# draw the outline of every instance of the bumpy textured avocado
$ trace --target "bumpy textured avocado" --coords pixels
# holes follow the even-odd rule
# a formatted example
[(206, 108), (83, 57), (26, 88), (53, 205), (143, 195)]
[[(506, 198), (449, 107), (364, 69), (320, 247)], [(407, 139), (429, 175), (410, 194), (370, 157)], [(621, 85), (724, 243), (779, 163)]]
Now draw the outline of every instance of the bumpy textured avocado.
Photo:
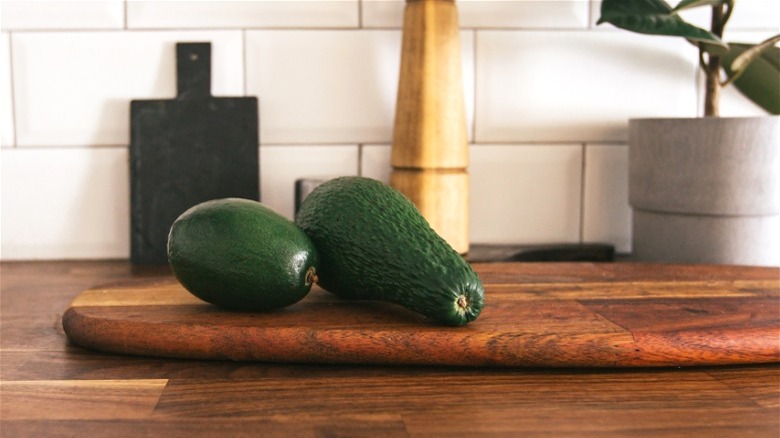
[(246, 199), (226, 198), (201, 203), (184, 212), (173, 224), (169, 234), (167, 247), (169, 264), (175, 276), (188, 291), (203, 300), (227, 309), (243, 311), (262, 311), (288, 306), (302, 299), (310, 290), (316, 276), (317, 252), (307, 235), (291, 221), (258, 202)]
[(296, 217), (296, 223), (311, 239), (319, 253), (318, 284), (328, 291), (344, 298), (378, 300), (396, 303), (446, 325), (459, 326), (476, 319), (483, 307), (484, 291), (481, 281), (468, 262), (434, 231), (412, 203), (398, 191), (379, 181), (362, 177), (341, 177), (323, 183), (305, 198)]

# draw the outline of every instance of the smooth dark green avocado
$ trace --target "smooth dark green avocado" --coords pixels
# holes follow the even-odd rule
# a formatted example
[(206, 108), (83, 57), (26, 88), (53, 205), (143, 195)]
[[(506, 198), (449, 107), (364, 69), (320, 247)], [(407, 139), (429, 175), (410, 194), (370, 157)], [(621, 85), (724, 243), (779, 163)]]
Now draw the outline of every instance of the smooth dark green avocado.
[(175, 276), (184, 287), (198, 298), (226, 309), (242, 311), (264, 311), (288, 306), (299, 301), (309, 292), (314, 281), (318, 258), (316, 249), (306, 234), (291, 221), (258, 202), (246, 199), (226, 198), (204, 202), (189, 209), (178, 217), (170, 229), (167, 247), (169, 264)]
[(483, 307), (484, 297), (483, 285), (469, 263), (433, 230), (411, 201), (395, 189), (377, 180), (361, 177), (342, 177), (325, 182), (313, 190), (304, 200), (296, 217), (296, 223), (312, 240), (319, 253), (318, 284), (329, 292), (344, 298), (378, 300), (396, 303), (446, 325), (459, 326), (476, 319)]

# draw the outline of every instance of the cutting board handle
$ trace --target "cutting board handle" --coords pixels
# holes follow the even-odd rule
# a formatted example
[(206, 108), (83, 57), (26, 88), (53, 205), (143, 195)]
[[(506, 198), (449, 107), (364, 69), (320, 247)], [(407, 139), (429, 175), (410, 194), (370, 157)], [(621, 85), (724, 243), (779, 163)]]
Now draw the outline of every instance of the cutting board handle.
[(177, 43), (176, 47), (177, 55), (177, 99), (203, 98), (211, 96), (211, 43), (207, 42), (201, 43)]

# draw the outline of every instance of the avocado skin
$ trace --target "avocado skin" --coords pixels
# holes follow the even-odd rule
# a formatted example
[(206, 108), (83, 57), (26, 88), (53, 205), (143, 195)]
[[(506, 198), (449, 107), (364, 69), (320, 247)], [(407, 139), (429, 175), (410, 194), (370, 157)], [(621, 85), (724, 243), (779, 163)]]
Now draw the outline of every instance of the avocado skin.
[(198, 298), (226, 309), (241, 311), (264, 311), (288, 306), (302, 299), (311, 289), (313, 271), (316, 267), (318, 258), (316, 250), (309, 238), (293, 222), (258, 202), (246, 199), (225, 198), (205, 202), (192, 207), (177, 218), (170, 229), (167, 248), (169, 264), (175, 276), (184, 287)]
[[(459, 326), (476, 319), (484, 305), (484, 289), (481, 281), (468, 262), (433, 230), (411, 201), (395, 189), (377, 180), (361, 177), (341, 177), (323, 183), (305, 198), (296, 217), (296, 224), (308, 234), (319, 253), (318, 284), (329, 292), (344, 298), (388, 301), (422, 314), (444, 325)], [(466, 301), (465, 307), (458, 306), (458, 300), (463, 296)]]

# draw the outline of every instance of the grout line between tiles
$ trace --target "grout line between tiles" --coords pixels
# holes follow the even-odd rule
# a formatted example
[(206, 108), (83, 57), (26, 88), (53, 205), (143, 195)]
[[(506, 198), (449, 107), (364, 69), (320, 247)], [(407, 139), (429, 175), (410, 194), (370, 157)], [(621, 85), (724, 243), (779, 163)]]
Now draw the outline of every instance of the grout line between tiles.
[(584, 243), (585, 213), (585, 204), (586, 182), (587, 147), (587, 143), (581, 143), (581, 164), (580, 187), (580, 192), (579, 201), (580, 206), (579, 211), (579, 239), (580, 243)]
[(14, 63), (13, 44), (14, 32), (8, 32), (8, 69), (10, 90), (11, 110), (11, 121), (13, 132), (13, 137), (11, 143), (10, 148), (16, 148), (18, 145), (17, 111), (15, 87), (14, 82)]
[(102, 144), (98, 145), (90, 144), (85, 144), (83, 145), (27, 145), (21, 146), (17, 145), (12, 148), (3, 147), (3, 149), (15, 149), (19, 151), (30, 150), (30, 151), (37, 150), (63, 151), (68, 150), (84, 150), (107, 149), (128, 149), (130, 144)]
[(601, 140), (597, 139), (593, 140), (583, 140), (572, 140), (568, 141), (562, 140), (501, 140), (494, 141), (488, 140), (474, 142), (469, 145), (477, 147), (486, 146), (504, 146), (508, 147), (517, 146), (543, 146), (556, 147), (560, 146), (564, 147), (577, 146), (581, 145), (583, 141), (589, 143), (609, 145), (625, 145), (627, 141), (617, 140)]
[[(332, 26), (328, 25), (307, 26), (303, 25), (275, 26), (271, 25), (263, 26), (215, 26), (211, 27), (205, 26), (178, 26), (164, 27), (160, 26), (138, 27), (122, 27), (129, 24), (122, 23), (122, 26), (85, 28), (51, 27), (10, 29), (3, 29), (4, 32), (35, 33), (71, 33), (110, 32), (182, 32), (235, 31), (239, 30), (256, 31), (326, 31), (330, 30), (337, 31), (359, 30), (372, 31), (402, 31), (402, 25), (386, 26), (377, 25), (373, 26), (343, 25)], [(619, 29), (614, 29), (602, 27), (551, 27), (539, 28), (516, 26), (518, 27), (504, 26), (481, 27), (475, 26), (460, 26), (460, 31), (488, 31), (511, 32), (541, 32), (545, 33), (556, 32), (602, 32), (619, 33)], [(776, 29), (759, 27), (755, 28), (732, 29), (733, 32), (771, 32)]]
[(694, 86), (696, 90), (696, 100), (694, 109), (694, 113), (698, 117), (703, 116), (703, 104), (705, 97), (705, 89), (704, 91), (705, 83), (704, 72), (703, 72), (699, 63), (697, 63), (694, 72)]
[(356, 146), (358, 146), (357, 157), (357, 175), (359, 176), (363, 176), (363, 152), (364, 144), (361, 143)]
[[(292, 147), (299, 146), (312, 146), (317, 147), (340, 146), (352, 145), (371, 146), (391, 146), (393, 140), (389, 139), (386, 141), (371, 141), (355, 140), (333, 141), (319, 141), (315, 140), (305, 141), (267, 141), (261, 146), (273, 146), (278, 147), (288, 146)], [(575, 141), (549, 141), (545, 140), (535, 141), (517, 140), (519, 141), (489, 141), (469, 142), (469, 146), (480, 147), (485, 146), (520, 147), (531, 146), (563, 147), (580, 146), (583, 140)], [(597, 140), (587, 140), (588, 143), (603, 145), (626, 146), (626, 141)]]
[(471, 142), (476, 143), (477, 110), (477, 86), (478, 82), (477, 73), (478, 58), (477, 49), (477, 41), (478, 31), (474, 29), (472, 37), (472, 55), (473, 59), (472, 66), (472, 76), (473, 80), (472, 95), (472, 117), (470, 121), (471, 127)]
[(123, 3), (123, 30), (128, 30), (128, 1), (130, 0), (124, 0)]
[(598, 0), (589, 0), (588, 4), (587, 17), (587, 26), (586, 26), (588, 30), (592, 30), (594, 29), (593, 22), (593, 14), (595, 5), (597, 1)]
[(355, 141), (327, 142), (318, 142), (314, 141), (308, 142), (279, 142), (268, 141), (261, 143), (261, 147), (333, 147), (346, 146), (373, 145), (390, 146), (390, 142), (384, 143), (374, 143)]
[(359, 0), (357, 1), (358, 13), (358, 29), (362, 29), (364, 28), (363, 23), (363, 0)]
[(247, 58), (247, 54), (248, 50), (247, 45), (247, 36), (245, 30), (241, 30), (242, 50), (242, 64), (243, 82), (243, 86), (242, 95), (247, 97), (248, 90), (248, 86), (247, 81), (248, 81)]

